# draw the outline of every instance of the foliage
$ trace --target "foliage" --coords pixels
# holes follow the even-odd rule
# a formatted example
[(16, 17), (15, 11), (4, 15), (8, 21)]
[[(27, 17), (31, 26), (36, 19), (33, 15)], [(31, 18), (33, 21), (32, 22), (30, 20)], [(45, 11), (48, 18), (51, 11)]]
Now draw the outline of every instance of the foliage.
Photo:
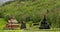
[[(20, 1), (20, 0), (16, 0), (13, 2), (7, 5), (4, 5), (4, 6), (0, 7), (0, 12), (2, 12), (2, 13), (0, 13), (1, 16), (4, 16), (5, 19), (9, 18), (9, 17), (11, 17), (12, 14), (20, 22), (20, 21), (27, 21), (28, 22), (28, 21), (39, 22), (43, 19), (43, 15), (46, 15), (47, 20), (49, 22), (49, 24), (51, 24), (51, 26), (57, 26), (57, 23), (59, 23), (60, 22), (59, 18), (60, 19), (60, 13), (59, 13), (60, 11), (59, 11), (60, 10), (60, 4), (59, 3), (60, 3), (60, 0), (22, 0)], [(47, 8), (49, 12), (47, 13)], [(9, 15), (9, 16), (6, 16), (6, 15)], [(58, 24), (59, 27), (60, 25)], [(3, 11), (3, 12), (2, 11)], [(56, 25), (55, 24), (56, 24)]]

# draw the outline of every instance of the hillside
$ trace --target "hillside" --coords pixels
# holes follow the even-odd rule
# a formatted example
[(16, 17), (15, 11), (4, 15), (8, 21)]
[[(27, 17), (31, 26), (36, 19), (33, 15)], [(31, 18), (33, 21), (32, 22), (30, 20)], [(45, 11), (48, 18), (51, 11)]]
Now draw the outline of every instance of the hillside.
[[(38, 22), (42, 20), (43, 19), (43, 15), (46, 15), (47, 20), (50, 24), (51, 22), (51, 26), (57, 26), (58, 23), (58, 27), (60, 27), (59, 22), (60, 24), (60, 3), (59, 5), (60, 1), (60, 0), (15, 0), (15, 1), (9, 4), (8, 2), (6, 5), (0, 7), (0, 17), (2, 17), (6, 18), (7, 16), (9, 17), (13, 16), (17, 18), (16, 19), (19, 21), (23, 20), (26, 21), (24, 20), (29, 21)], [(47, 12), (47, 10), (48, 10), (48, 11)]]

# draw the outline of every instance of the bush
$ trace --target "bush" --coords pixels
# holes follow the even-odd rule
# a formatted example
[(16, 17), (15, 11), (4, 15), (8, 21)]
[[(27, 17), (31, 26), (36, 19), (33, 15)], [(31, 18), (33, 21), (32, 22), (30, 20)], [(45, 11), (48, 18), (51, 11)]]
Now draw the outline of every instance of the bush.
[(0, 13), (0, 18), (3, 18), (4, 16), (4, 14), (2, 13)]
[(13, 17), (11, 15), (7, 15), (4, 17), (6, 21), (11, 19)]

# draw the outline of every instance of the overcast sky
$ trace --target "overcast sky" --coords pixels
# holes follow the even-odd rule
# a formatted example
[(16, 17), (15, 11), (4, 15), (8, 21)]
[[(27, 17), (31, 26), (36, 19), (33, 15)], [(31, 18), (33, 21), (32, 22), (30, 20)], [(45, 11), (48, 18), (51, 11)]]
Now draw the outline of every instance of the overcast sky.
[(7, 1), (13, 1), (11, 0), (0, 0), (0, 3), (3, 3)]
[(14, 1), (12, 0), (0, 0), (0, 5), (1, 5), (8, 1)]
[(15, 1), (13, 0), (0, 0), (0, 6), (2, 6), (5, 2), (10, 1)]
[(0, 2), (4, 2), (9, 1), (11, 0), (0, 0)]

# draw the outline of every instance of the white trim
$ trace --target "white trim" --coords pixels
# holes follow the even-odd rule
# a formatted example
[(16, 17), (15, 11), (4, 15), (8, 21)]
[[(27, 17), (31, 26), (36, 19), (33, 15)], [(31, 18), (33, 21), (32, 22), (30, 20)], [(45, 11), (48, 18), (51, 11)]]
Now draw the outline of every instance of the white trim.
[(18, 24), (7, 24), (10, 25), (20, 25)]

